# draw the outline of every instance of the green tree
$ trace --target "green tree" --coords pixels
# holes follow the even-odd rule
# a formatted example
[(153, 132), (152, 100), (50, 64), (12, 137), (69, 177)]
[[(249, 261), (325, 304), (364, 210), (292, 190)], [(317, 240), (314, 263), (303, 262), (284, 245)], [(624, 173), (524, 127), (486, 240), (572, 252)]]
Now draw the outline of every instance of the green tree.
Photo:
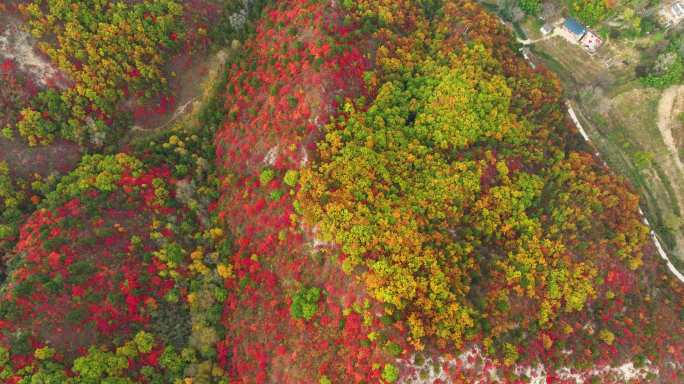
[(382, 379), (388, 383), (392, 383), (396, 382), (399, 378), (399, 371), (397, 367), (392, 364), (388, 364), (390, 363), (384, 365), (382, 373)]
[(526, 14), (533, 15), (537, 15), (541, 9), (541, 3), (537, 0), (518, 0), (518, 5)]
[(318, 302), (322, 291), (316, 287), (302, 288), (302, 289), (292, 297), (292, 303), (290, 308), (290, 312), (293, 318), (307, 320), (311, 320), (318, 310)]

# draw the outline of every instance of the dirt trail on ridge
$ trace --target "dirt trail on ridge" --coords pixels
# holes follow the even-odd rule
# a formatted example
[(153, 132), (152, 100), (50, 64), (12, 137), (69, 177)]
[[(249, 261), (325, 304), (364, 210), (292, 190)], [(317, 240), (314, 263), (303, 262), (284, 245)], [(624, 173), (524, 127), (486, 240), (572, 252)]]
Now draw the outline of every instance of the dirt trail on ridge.
[[(664, 143), (668, 150), (668, 154), (655, 154), (662, 158), (661, 164), (664, 165), (663, 170), (671, 181), (679, 206), (684, 208), (684, 183), (678, 182), (684, 179), (684, 163), (681, 161), (675, 138), (673, 134), (673, 129), (676, 128), (676, 120), (677, 116), (682, 110), (681, 106), (684, 96), (684, 86), (672, 86), (664, 91), (659, 101), (657, 110), (658, 114), (657, 126)], [(675, 251), (680, 259), (684, 245), (684, 240), (681, 235), (676, 237), (677, 245)]]
[(676, 146), (672, 130), (676, 116), (677, 102), (681, 97), (684, 97), (684, 86), (673, 86), (664, 91), (659, 102), (658, 109), (658, 127), (665, 144), (674, 157), (677, 168), (684, 174), (684, 167), (678, 155), (678, 150)]

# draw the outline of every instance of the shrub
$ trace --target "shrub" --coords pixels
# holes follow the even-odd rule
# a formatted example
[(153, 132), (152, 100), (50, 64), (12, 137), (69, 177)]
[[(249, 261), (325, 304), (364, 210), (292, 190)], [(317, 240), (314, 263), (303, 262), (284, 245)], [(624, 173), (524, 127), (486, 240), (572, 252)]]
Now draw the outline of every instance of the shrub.
[(298, 171), (294, 170), (288, 170), (285, 175), (283, 179), (284, 183), (289, 186), (291, 187), (295, 187), (297, 183), (299, 175)]
[(259, 178), (261, 186), (266, 186), (275, 176), (275, 172), (274, 170), (270, 168), (267, 168), (261, 171)]
[(397, 344), (392, 342), (388, 342), (385, 346), (384, 348), (386, 352), (390, 355), (394, 357), (399, 357), (402, 351), (402, 347), (401, 346)]
[(184, 366), (183, 360), (181, 357), (172, 346), (167, 346), (160, 357), (160, 363), (161, 367), (166, 369), (173, 373), (180, 373)]
[(14, 138), (14, 133), (11, 127), (7, 126), (1, 130), (1, 132), (2, 136), (7, 139), (10, 140)]
[(40, 360), (46, 360), (51, 358), (55, 354), (55, 350), (51, 348), (46, 346), (46, 347), (39, 348), (34, 351), (34, 357)]
[(387, 363), (389, 364), (385, 364), (382, 373), (382, 379), (389, 383), (393, 383), (397, 381), (399, 377), (399, 369), (395, 366), (392, 364)]
[(612, 345), (615, 339), (615, 336), (610, 330), (604, 329), (599, 332), (599, 338), (604, 342), (609, 345)]
[(541, 6), (539, 0), (518, 0), (518, 4), (522, 11), (523, 10), (526, 14), (533, 15), (537, 15), (540, 10)]
[(154, 337), (152, 334), (142, 331), (141, 331), (135, 335), (134, 341), (139, 352), (144, 353), (149, 353), (152, 349), (154, 342)]
[(585, 23), (590, 25), (594, 25), (607, 17), (608, 13), (608, 6), (606, 0), (570, 0), (570, 4), (569, 8), (571, 13)]
[(641, 81), (644, 85), (660, 89), (664, 89), (681, 82), (684, 74), (684, 63), (681, 57), (677, 56), (672, 63), (668, 65), (666, 69), (664, 69), (662, 73), (652, 73), (641, 78)]

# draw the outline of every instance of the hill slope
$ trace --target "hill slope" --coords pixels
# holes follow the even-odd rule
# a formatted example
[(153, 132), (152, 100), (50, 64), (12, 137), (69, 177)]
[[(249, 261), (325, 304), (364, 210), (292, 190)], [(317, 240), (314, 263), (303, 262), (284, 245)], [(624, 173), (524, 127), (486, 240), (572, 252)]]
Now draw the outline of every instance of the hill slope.
[(283, 0), (266, 5), (248, 40), (234, 46), (217, 94), (193, 120), (135, 143), (117, 155), (87, 157), (59, 183), (22, 227), (19, 242), (10, 256), (9, 275), (0, 292), (0, 380), (8, 382), (134, 383), (321, 383), (466, 382), (496, 378), (500, 382), (528, 382), (535, 376), (565, 380), (628, 381), (616, 368), (632, 362), (636, 381), (681, 382), (684, 294), (655, 253), (638, 213), (638, 200), (625, 181), (615, 176), (588, 152), (562, 111), (559, 83), (550, 72), (530, 69), (497, 19), (469, 1), (364, 0), (360, 1)]

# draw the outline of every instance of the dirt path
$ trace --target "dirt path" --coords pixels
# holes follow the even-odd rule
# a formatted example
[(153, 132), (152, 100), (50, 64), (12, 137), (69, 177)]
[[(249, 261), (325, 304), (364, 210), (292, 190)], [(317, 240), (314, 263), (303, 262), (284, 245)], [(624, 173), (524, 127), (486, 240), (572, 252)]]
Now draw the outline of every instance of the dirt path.
[(552, 33), (538, 39), (534, 39), (534, 40), (528, 38), (523, 40), (516, 36), (516, 38), (517, 42), (525, 46), (532, 45), (538, 42), (544, 41), (552, 38), (556, 36), (560, 36), (556, 28)]
[[(679, 152), (675, 138), (673, 134), (673, 129), (676, 125), (676, 116), (681, 112), (681, 108), (678, 107), (684, 95), (684, 86), (673, 86), (665, 90), (660, 98), (657, 111), (658, 115), (657, 124), (659, 131), (668, 153), (659, 154), (659, 162), (662, 166), (664, 172), (671, 181), (671, 185), (675, 192), (675, 196), (680, 207), (684, 207), (684, 183), (680, 182), (684, 179), (684, 163), (680, 160)], [(679, 233), (675, 236), (676, 246), (673, 251), (680, 260), (684, 260), (684, 239), (680, 229)]]
[(678, 99), (684, 96), (684, 86), (673, 86), (664, 91), (658, 106), (658, 127), (664, 142), (674, 159), (674, 161), (681, 173), (684, 174), (684, 165), (679, 157), (672, 130), (676, 116), (676, 108)]
[(120, 141), (120, 143), (127, 143), (139, 136), (143, 136), (152, 132), (164, 130), (184, 119), (192, 119), (195, 114), (200, 110), (202, 105), (208, 101), (212, 94), (214, 84), (222, 72), (222, 69), (230, 53), (229, 49), (223, 49), (204, 59), (200, 64), (195, 66), (188, 74), (181, 75), (181, 81), (178, 82), (176, 93), (180, 100), (181, 104), (158, 119), (145, 125), (137, 124), (132, 125), (130, 130)]

